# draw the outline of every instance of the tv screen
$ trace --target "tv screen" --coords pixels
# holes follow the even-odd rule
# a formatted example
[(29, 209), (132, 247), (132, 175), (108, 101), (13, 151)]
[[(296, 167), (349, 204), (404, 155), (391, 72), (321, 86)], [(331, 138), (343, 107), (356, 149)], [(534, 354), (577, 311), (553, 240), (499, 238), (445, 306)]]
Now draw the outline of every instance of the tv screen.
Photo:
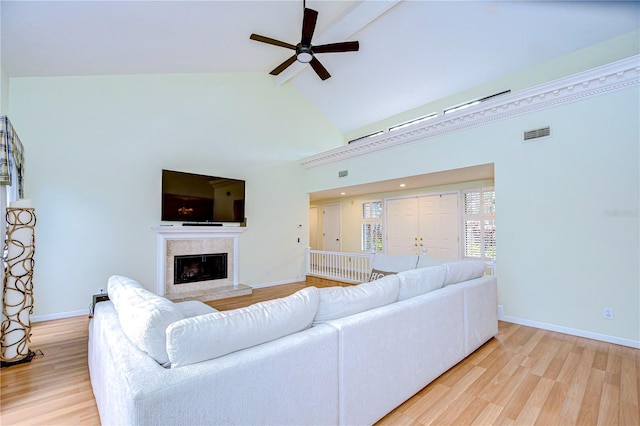
[(166, 170), (162, 170), (162, 198), (161, 221), (193, 222), (197, 223), (210, 222), (214, 223), (227, 222), (244, 222), (245, 190), (245, 181), (241, 180)]

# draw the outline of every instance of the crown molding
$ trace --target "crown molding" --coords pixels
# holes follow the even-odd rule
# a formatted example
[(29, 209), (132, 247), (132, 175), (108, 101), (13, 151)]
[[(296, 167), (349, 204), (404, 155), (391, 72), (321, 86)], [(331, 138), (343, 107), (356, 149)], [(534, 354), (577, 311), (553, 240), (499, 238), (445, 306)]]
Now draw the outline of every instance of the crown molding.
[(507, 94), (457, 112), (445, 115), (392, 132), (386, 132), (382, 134), (304, 158), (300, 164), (307, 169), (337, 162), (347, 159), (440, 136), (454, 132), (484, 125), (513, 117), (591, 98), (640, 85), (640, 54), (631, 57), (517, 92)]

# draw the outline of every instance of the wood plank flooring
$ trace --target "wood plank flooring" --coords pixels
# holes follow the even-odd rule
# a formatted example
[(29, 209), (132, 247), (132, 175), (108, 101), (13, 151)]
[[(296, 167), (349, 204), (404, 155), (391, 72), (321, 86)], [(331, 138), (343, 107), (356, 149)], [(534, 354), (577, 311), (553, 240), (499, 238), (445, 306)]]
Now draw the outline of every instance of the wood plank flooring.
[[(640, 425), (640, 350), (508, 323), (499, 322), (499, 335), (380, 420), (379, 425), (504, 425), (575, 425), (579, 424), (608, 425)], [(30, 349), (43, 351), (44, 356), (34, 358), (32, 362), (0, 370), (0, 425), (99, 425), (99, 419), (89, 380), (87, 364), (87, 317), (75, 317), (66, 319), (34, 323)], [(221, 311), (291, 294), (306, 285), (301, 283), (254, 290), (252, 295), (213, 301), (208, 303)], [(316, 286), (332, 284), (313, 282)]]

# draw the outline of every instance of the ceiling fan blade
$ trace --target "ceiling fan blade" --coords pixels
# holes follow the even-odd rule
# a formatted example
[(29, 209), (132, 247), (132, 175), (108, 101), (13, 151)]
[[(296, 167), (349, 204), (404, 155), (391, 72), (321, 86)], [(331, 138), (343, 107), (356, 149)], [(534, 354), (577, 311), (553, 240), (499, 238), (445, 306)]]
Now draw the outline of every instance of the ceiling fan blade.
[(294, 50), (296, 50), (296, 46), (294, 46), (294, 45), (277, 40), (268, 37), (262, 36), (255, 34), (251, 34), (250, 39), (257, 41), (263, 42), (269, 44), (278, 46)]
[(310, 64), (314, 70), (322, 80), (325, 80), (331, 77), (331, 76), (324, 66), (319, 62), (317, 58), (314, 57), (310, 62)]
[(277, 75), (279, 74), (296, 61), (296, 56), (294, 53), (294, 55), (275, 68), (275, 69), (270, 72), (271, 75)]
[(335, 43), (322, 45), (318, 46), (313, 46), (312, 50), (314, 54), (315, 53), (327, 53), (338, 52), (359, 51), (359, 41), (349, 41), (347, 42)]
[(310, 46), (312, 37), (315, 30), (316, 22), (317, 22), (318, 12), (312, 9), (305, 8), (304, 13), (302, 29), (301, 46)]

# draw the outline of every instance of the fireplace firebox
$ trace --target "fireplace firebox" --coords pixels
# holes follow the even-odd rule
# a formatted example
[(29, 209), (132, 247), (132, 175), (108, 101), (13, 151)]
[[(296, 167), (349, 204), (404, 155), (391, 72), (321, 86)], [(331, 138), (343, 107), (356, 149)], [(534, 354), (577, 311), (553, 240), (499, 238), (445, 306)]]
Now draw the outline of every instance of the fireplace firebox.
[(227, 253), (215, 253), (211, 254), (204, 254), (192, 255), (174, 256), (174, 284), (183, 284), (195, 282), (223, 279), (227, 279)]

